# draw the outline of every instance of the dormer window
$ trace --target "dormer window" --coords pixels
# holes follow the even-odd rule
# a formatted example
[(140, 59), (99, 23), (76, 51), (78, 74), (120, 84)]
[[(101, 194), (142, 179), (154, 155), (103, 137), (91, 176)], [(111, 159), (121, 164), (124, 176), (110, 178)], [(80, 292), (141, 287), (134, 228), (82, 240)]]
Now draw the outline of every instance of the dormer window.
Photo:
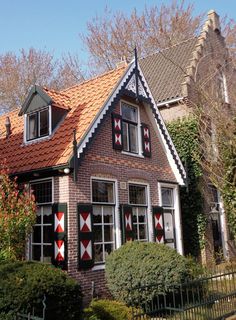
[(49, 115), (50, 114), (49, 109), (51, 107), (46, 107), (46, 108), (27, 114), (27, 119), (26, 123), (27, 129), (27, 135), (26, 140), (28, 141), (44, 137), (49, 135), (50, 134)]

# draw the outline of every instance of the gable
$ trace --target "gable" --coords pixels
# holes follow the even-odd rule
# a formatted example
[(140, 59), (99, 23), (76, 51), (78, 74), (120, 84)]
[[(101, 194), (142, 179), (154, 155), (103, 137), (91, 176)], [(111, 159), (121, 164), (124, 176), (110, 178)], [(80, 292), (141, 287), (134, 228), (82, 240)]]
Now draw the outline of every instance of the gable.
[(47, 103), (37, 92), (36, 94), (34, 94), (30, 101), (28, 106), (27, 109), (27, 113), (29, 113), (43, 108), (49, 105)]

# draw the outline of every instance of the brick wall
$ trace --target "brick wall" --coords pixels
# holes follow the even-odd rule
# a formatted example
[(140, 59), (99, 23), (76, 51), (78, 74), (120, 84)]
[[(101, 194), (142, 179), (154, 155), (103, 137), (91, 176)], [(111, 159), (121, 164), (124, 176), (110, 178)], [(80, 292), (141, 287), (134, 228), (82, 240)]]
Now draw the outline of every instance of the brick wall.
[[(159, 202), (158, 196), (157, 181), (162, 180), (176, 183), (175, 177), (171, 169), (164, 150), (151, 124), (144, 106), (140, 104), (140, 114), (141, 122), (149, 124), (151, 133), (151, 142), (152, 154), (151, 158), (141, 158), (125, 154), (112, 148), (112, 134), (111, 117), (108, 113), (85, 153), (79, 167), (78, 180), (77, 184), (74, 183), (72, 177), (68, 176), (59, 179), (60, 190), (57, 195), (59, 199), (68, 199), (68, 210), (69, 222), (68, 244), (69, 252), (68, 257), (69, 262), (68, 269), (69, 274), (81, 283), (85, 297), (85, 304), (92, 298), (92, 282), (95, 286), (95, 294), (99, 296), (107, 296), (109, 294), (105, 286), (104, 270), (88, 271), (78, 271), (78, 262), (77, 258), (78, 254), (77, 219), (77, 202), (84, 202), (91, 203), (91, 176), (116, 179), (118, 188), (119, 203), (128, 203), (128, 189), (124, 190), (120, 188), (120, 182), (126, 182), (131, 181), (149, 184), (150, 188), (151, 205), (157, 205)], [(115, 107), (115, 112), (120, 113), (120, 104)]]

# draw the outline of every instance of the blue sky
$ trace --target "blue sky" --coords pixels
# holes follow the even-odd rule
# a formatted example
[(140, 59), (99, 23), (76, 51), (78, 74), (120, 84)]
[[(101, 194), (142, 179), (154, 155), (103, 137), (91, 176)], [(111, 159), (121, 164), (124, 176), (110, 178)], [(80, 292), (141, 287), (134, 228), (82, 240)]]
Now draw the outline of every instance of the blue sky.
[[(32, 46), (39, 49), (44, 49), (53, 52), (57, 58), (63, 53), (70, 52), (79, 54), (85, 60), (86, 54), (79, 37), (79, 32), (86, 33), (86, 22), (90, 20), (95, 16), (103, 14), (106, 5), (114, 11), (119, 10), (129, 13), (135, 7), (139, 12), (143, 9), (145, 5), (159, 5), (162, 3), (169, 3), (169, 0), (162, 1), (146, 0), (92, 0), (42, 0), (38, 1), (26, 0), (0, 0), (0, 37), (1, 41), (0, 50), (0, 54), (10, 51), (19, 52), (20, 48), (28, 48)], [(209, 11), (210, 9), (214, 9), (222, 16), (226, 14), (236, 20), (236, 0), (197, 0), (195, 3), (195, 12)]]

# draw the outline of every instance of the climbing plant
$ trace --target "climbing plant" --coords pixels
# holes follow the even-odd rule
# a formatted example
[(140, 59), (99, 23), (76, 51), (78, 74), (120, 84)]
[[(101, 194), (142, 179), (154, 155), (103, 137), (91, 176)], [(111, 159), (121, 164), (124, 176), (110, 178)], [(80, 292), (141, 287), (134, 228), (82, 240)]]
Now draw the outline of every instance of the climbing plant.
[(200, 250), (204, 247), (205, 243), (204, 238), (206, 227), (206, 219), (203, 210), (203, 197), (201, 193), (200, 182), (202, 171), (199, 163), (200, 151), (199, 145), (198, 124), (197, 118), (193, 116), (189, 116), (172, 122), (167, 124), (168, 129), (174, 144), (185, 167), (187, 172), (187, 186), (180, 189), (181, 204), (182, 216), (183, 236), (185, 252), (186, 254), (190, 254), (197, 257), (200, 253)]

